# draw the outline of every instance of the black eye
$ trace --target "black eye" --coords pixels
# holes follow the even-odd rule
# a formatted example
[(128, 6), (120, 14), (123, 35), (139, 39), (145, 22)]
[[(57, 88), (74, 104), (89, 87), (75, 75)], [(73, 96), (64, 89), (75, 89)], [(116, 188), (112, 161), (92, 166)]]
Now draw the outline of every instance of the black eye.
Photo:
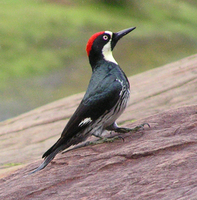
[(108, 40), (108, 36), (106, 35), (104, 35), (103, 38), (104, 40)]

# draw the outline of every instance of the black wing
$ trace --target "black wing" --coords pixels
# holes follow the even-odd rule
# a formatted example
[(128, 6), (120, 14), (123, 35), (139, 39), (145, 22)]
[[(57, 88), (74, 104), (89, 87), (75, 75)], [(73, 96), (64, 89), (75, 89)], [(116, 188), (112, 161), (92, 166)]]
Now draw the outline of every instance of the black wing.
[[(119, 98), (119, 95), (122, 89), (122, 85), (113, 75), (109, 75), (113, 77), (108, 77), (102, 80), (96, 87), (92, 88), (92, 91), (89, 90), (88, 94), (86, 93), (83, 99), (75, 112), (69, 121), (64, 129), (60, 138), (43, 156), (44, 157), (48, 156), (49, 154), (55, 150), (60, 146), (64, 147), (62, 150), (69, 147), (70, 145), (74, 145), (82, 141), (75, 140), (74, 142), (73, 138), (77, 135), (76, 134), (82, 131), (101, 116), (108, 110), (115, 106)], [(72, 144), (67, 145), (69, 142), (72, 137), (72, 143)]]
[(73, 115), (70, 119), (62, 133), (62, 134), (58, 141), (47, 151), (46, 151), (42, 157), (45, 159), (41, 165), (36, 169), (29, 173), (30, 174), (34, 173), (43, 169), (47, 166), (56, 155), (56, 154), (72, 145), (74, 145), (80, 142), (79, 138), (75, 137), (79, 132), (84, 130), (88, 126), (101, 116), (107, 111), (114, 107), (117, 102), (119, 98), (120, 93), (122, 89), (122, 85), (120, 81), (116, 79), (113, 75), (108, 75), (108, 77), (104, 79), (93, 88), (90, 84), (88, 90), (79, 106)]

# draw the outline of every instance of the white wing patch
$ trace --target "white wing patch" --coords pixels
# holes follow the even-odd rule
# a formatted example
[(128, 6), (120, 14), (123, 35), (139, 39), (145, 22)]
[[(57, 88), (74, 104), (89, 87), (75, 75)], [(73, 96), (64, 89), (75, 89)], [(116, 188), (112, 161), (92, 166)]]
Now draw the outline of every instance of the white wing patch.
[(90, 118), (86, 118), (81, 121), (78, 126), (80, 126), (80, 127), (90, 123), (91, 121), (92, 123), (92, 119), (89, 117)]

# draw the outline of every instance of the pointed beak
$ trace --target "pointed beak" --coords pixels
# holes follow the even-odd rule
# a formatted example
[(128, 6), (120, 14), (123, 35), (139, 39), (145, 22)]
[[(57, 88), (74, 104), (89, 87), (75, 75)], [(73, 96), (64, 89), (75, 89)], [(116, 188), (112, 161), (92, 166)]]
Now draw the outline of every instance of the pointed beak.
[(124, 36), (126, 35), (135, 29), (137, 27), (131, 27), (133, 28), (129, 28), (115, 33), (113, 33), (112, 42), (111, 40), (111, 45), (112, 51), (113, 49), (119, 40), (120, 39)]

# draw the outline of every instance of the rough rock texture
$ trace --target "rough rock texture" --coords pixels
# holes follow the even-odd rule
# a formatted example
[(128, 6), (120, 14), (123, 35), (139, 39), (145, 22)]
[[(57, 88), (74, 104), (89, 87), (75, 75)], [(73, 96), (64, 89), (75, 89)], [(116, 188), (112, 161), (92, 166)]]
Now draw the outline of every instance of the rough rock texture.
[[(197, 145), (197, 54), (174, 63), (155, 69), (148, 71), (130, 78), (131, 90), (131, 98), (130, 103), (126, 111), (119, 119), (119, 124), (130, 127), (146, 122), (150, 124), (151, 128), (145, 127), (145, 129), (137, 132), (124, 135), (126, 141), (118, 140), (113, 143), (108, 143), (85, 147), (68, 152), (64, 154), (60, 154), (44, 170), (30, 176), (26, 176), (29, 172), (41, 163), (41, 155), (56, 141), (69, 118), (82, 98), (83, 94), (76, 95), (55, 102), (1, 123), (0, 124), (0, 171), (1, 175), (0, 184), (0, 199), (104, 199), (196, 199), (197, 193)], [(16, 171), (12, 172), (17, 168), (21, 168)]]

